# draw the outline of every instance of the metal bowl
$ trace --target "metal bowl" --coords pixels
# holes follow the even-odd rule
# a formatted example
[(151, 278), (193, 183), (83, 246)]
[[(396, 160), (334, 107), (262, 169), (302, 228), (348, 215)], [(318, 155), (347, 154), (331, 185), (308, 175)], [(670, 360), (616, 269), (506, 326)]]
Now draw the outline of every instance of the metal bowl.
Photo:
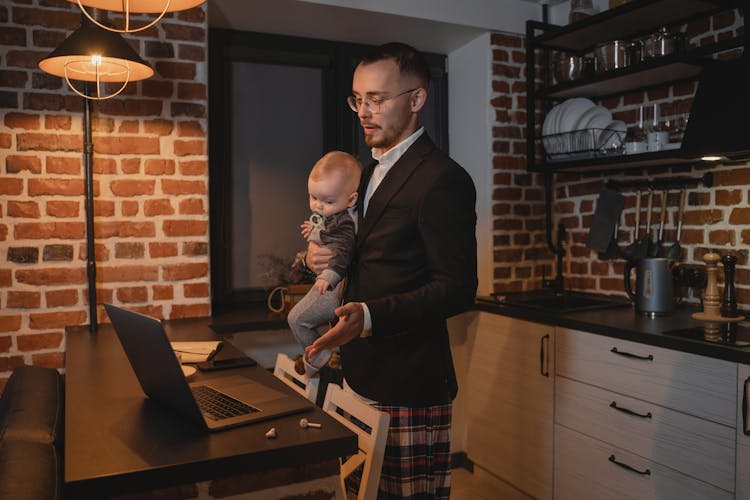
[(616, 40), (604, 43), (595, 46), (594, 54), (596, 63), (596, 72), (608, 71), (620, 68), (626, 67), (627, 63), (627, 56), (628, 42), (620, 40)]
[(670, 32), (667, 28), (663, 27), (651, 35), (644, 40), (644, 57), (648, 59), (665, 56), (677, 52), (681, 52), (684, 47), (684, 34), (677, 32)]
[(589, 60), (585, 57), (560, 53), (556, 53), (553, 57), (553, 76), (556, 83), (560, 83), (575, 80), (584, 76), (587, 72), (590, 65)]

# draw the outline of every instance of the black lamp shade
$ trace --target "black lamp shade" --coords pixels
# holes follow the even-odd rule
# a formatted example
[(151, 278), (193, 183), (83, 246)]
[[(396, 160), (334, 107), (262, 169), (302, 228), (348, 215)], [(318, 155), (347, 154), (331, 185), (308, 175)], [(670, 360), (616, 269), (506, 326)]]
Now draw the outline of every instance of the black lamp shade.
[(50, 74), (74, 80), (97, 82), (120, 82), (144, 80), (152, 76), (154, 71), (132, 48), (119, 34), (98, 27), (89, 22), (83, 22), (81, 26), (63, 41), (55, 50), (39, 63), (40, 69)]

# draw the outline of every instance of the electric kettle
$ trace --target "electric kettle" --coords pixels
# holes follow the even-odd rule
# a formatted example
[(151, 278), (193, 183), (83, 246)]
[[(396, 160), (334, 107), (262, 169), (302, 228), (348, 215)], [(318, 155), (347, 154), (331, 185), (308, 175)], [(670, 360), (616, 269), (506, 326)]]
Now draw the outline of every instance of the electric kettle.
[[(670, 314), (675, 310), (676, 304), (674, 293), (674, 280), (672, 270), (676, 262), (666, 258), (644, 258), (634, 262), (627, 260), (624, 272), (625, 291), (634, 304), (638, 312), (652, 317)], [(634, 293), (631, 286), (631, 272), (634, 266), (636, 270), (636, 284)]]

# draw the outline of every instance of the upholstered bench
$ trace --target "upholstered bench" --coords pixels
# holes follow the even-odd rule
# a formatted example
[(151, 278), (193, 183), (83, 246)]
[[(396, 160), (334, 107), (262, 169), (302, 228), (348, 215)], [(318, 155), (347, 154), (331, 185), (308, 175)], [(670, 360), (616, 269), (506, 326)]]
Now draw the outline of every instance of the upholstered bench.
[(55, 369), (30, 366), (21, 366), (14, 370), (0, 399), (0, 498), (11, 500), (40, 499), (58, 499), (62, 497), (63, 427), (62, 423), (64, 399), (62, 392), (62, 378)]

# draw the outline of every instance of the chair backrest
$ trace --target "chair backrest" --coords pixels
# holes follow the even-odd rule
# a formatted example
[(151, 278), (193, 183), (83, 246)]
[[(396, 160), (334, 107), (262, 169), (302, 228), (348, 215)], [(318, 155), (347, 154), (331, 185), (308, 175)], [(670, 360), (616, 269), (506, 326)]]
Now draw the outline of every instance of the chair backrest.
[[(341, 485), (343, 497), (347, 499), (345, 479), (362, 464), (362, 477), (357, 498), (361, 500), (376, 499), (379, 485), (390, 419), (389, 415), (367, 404), (359, 399), (350, 392), (344, 391), (340, 386), (330, 383), (327, 387), (323, 410), (358, 435), (359, 452), (341, 464)], [(368, 427), (369, 430), (354, 422), (352, 418)], [(339, 408), (343, 413), (339, 413)]]
[(274, 369), (274, 375), (295, 390), (314, 403), (316, 402), (320, 379), (319, 377), (310, 377), (306, 375), (301, 375), (296, 372), (294, 366), (294, 361), (283, 353), (278, 353)]

